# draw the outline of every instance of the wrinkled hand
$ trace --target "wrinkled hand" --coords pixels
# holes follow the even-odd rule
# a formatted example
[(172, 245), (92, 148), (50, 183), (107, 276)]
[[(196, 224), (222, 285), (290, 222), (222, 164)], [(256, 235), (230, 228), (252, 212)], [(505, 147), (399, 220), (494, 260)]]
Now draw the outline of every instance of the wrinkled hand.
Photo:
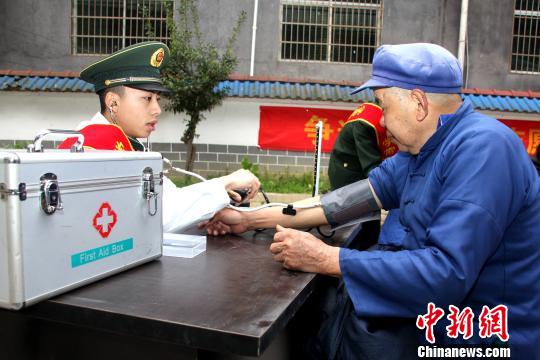
[(235, 233), (237, 234), (242, 233), (248, 230), (248, 225), (247, 220), (244, 213), (240, 212), (236, 210), (225, 208), (217, 213), (213, 218), (205, 222), (199, 224), (198, 226), (200, 229), (206, 227), (207, 233), (210, 235), (218, 236), (219, 235), (224, 235), (228, 233)]
[(326, 244), (309, 233), (287, 228), (277, 225), (273, 241), (270, 247), (270, 251), (274, 254), (274, 260), (282, 263), (285, 268), (307, 272), (318, 273), (336, 276), (340, 276), (339, 261), (339, 248), (330, 246)]
[(257, 177), (248, 170), (241, 169), (221, 178), (224, 181), (225, 189), (229, 195), (235, 202), (240, 203), (242, 200), (241, 196), (233, 190), (239, 189), (247, 190), (247, 197), (243, 200), (246, 202), (250, 200), (255, 197), (260, 187), (260, 182)]

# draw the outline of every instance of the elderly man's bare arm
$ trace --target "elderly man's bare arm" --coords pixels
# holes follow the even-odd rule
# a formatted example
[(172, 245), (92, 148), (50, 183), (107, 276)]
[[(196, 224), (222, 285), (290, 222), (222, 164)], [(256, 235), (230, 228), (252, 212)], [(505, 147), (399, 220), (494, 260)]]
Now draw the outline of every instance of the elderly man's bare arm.
[(326, 244), (309, 233), (293, 229), (308, 228), (329, 223), (328, 217), (338, 221), (349, 221), (356, 216), (361, 216), (380, 207), (380, 202), (368, 180), (364, 180), (350, 185), (325, 197), (322, 202), (319, 197), (306, 199), (292, 204), (296, 214), (285, 213), (282, 206), (265, 208), (255, 211), (241, 211), (233, 209), (224, 209), (215, 215), (213, 219), (199, 227), (207, 226), (207, 233), (213, 235), (222, 235), (226, 233), (240, 233), (255, 229), (276, 227), (276, 233), (270, 248), (275, 260), (282, 263), (285, 268), (334, 276), (341, 276), (339, 261), (340, 249)]
[[(240, 233), (251, 230), (263, 228), (273, 228), (278, 224), (282, 226), (300, 229), (323, 225), (328, 223), (321, 207), (319, 197), (305, 199), (292, 204), (297, 212), (294, 216), (283, 214), (283, 207), (272, 207), (250, 212), (244, 212), (232, 209), (224, 209), (217, 213), (211, 221), (203, 223), (198, 227), (206, 227), (208, 234), (217, 236), (227, 233)], [(313, 206), (308, 208), (295, 208), (299, 206)]]
[(281, 206), (272, 207), (248, 212), (231, 209), (225, 209), (220, 212), (211, 220), (200, 224), (199, 228), (206, 227), (208, 234), (217, 236), (232, 232), (241, 233), (250, 230), (264, 228), (272, 228), (279, 225), (289, 228), (302, 229), (329, 224), (343, 224), (359, 218), (367, 213), (380, 209), (381, 205), (371, 185), (368, 180), (362, 180), (356, 183), (351, 184), (336, 191), (325, 195), (323, 199), (317, 197), (305, 199), (292, 204), (296, 214), (292, 215)]

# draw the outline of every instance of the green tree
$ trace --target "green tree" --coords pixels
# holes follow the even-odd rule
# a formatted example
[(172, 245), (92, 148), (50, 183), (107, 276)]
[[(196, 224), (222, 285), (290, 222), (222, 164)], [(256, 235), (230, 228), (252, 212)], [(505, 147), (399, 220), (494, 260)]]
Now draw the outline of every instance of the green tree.
[(192, 170), (196, 151), (193, 141), (196, 136), (196, 126), (204, 119), (203, 112), (209, 111), (217, 105), (221, 104), (223, 99), (227, 94), (228, 89), (217, 89), (219, 83), (227, 79), (237, 65), (237, 59), (233, 51), (233, 47), (240, 29), (246, 18), (245, 10), (239, 14), (226, 45), (225, 49), (221, 51), (213, 44), (204, 42), (201, 34), (197, 4), (197, 0), (179, 0), (178, 5), (178, 22), (173, 21), (173, 11), (169, 11), (167, 24), (169, 30), (171, 57), (163, 75), (165, 86), (172, 91), (167, 96), (170, 101), (165, 108), (175, 113), (186, 113), (186, 128), (181, 139), (186, 145), (187, 151), (186, 170)]

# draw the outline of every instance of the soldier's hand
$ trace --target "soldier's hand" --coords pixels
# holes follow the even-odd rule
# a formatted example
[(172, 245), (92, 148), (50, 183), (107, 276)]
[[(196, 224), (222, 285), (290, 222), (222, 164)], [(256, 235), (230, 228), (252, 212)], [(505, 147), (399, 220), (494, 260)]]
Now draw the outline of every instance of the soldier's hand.
[[(260, 187), (260, 182), (258, 178), (248, 170), (241, 169), (221, 178), (224, 183), (225, 189), (229, 195), (235, 202), (239, 203), (243, 201), (246, 202), (250, 200), (255, 197)], [(244, 199), (234, 190), (242, 190), (246, 192), (246, 198)]]

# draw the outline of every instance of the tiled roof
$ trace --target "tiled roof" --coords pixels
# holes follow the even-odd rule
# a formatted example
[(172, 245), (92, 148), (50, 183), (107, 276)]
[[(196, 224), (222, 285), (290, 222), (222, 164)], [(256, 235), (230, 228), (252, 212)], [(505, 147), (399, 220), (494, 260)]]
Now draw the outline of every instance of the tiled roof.
[(504, 96), (498, 95), (481, 95), (465, 93), (462, 96), (469, 99), (476, 110), (486, 110), (510, 112), (537, 113), (540, 114), (540, 98)]
[(93, 92), (93, 85), (86, 82), (76, 77), (61, 77), (53, 76), (55, 77), (43, 76), (22, 76), (0, 75), (0, 90), (11, 90), (34, 91), (49, 91), (72, 92)]
[(220, 89), (229, 88), (229, 96), (234, 97), (263, 98), (302, 100), (333, 101), (346, 102), (373, 101), (373, 95), (370, 90), (364, 91), (354, 95), (349, 95), (355, 88), (355, 86), (331, 84), (309, 83), (286, 82), (270, 81), (231, 80), (222, 81), (218, 87)]
[[(230, 80), (223, 81), (218, 85), (220, 89), (229, 88), (229, 97), (276, 99), (305, 100), (344, 102), (373, 101), (373, 93), (369, 90), (350, 96), (350, 92), (355, 88), (355, 84), (342, 82), (342, 83), (327, 84), (312, 82), (288, 81), (264, 78), (254, 79), (249, 79), (238, 76), (232, 76)], [(0, 70), (0, 90), (37, 91), (80, 92), (93, 92), (93, 86), (81, 80), (72, 72), (47, 72)], [(468, 98), (476, 109), (511, 112), (540, 113), (540, 92), (485, 89), (464, 89), (463, 98)]]

